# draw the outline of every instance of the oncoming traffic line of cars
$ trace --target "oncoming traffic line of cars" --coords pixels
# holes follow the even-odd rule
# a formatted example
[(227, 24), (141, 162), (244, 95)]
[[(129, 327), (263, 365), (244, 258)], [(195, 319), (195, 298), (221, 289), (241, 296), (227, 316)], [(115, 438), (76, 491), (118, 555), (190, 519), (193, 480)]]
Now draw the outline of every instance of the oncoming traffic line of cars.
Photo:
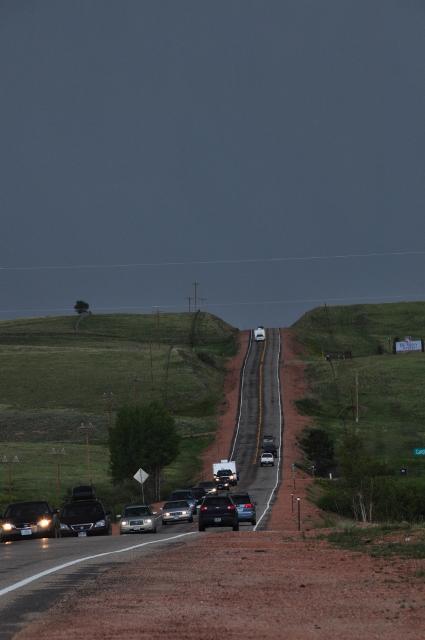
[(216, 486), (212, 483), (201, 483), (197, 488), (177, 490), (171, 493), (170, 500), (166, 502), (162, 508), (161, 520), (163, 525), (184, 521), (193, 522), (194, 516), (198, 514), (198, 531), (204, 531), (208, 527), (232, 527), (233, 531), (238, 531), (240, 522), (246, 522), (256, 525), (256, 508), (257, 502), (252, 499), (248, 492), (237, 492), (233, 493), (217, 491)]
[(64, 506), (62, 510), (52, 508), (49, 502), (42, 500), (15, 502), (9, 505), (2, 517), (0, 536), (0, 542), (5, 542), (22, 539), (40, 538), (85, 537), (95, 535), (109, 535), (113, 532), (110, 518), (111, 510), (105, 510), (101, 502), (95, 496), (92, 486), (78, 486), (73, 489), (72, 497)]
[[(181, 522), (193, 523), (196, 515), (198, 516), (198, 529), (203, 532), (208, 527), (229, 527), (238, 532), (240, 523), (256, 524), (256, 503), (247, 491), (231, 493), (218, 491), (213, 482), (203, 482), (197, 487), (190, 489), (181, 489), (171, 492), (170, 498), (160, 510), (160, 516), (146, 504), (128, 504), (118, 516), (119, 522), (119, 534), (157, 533), (157, 518), (165, 526)], [(101, 502), (97, 499), (91, 486), (80, 486), (74, 488), (71, 499), (63, 506), (62, 511), (55, 509), (45, 500), (26, 501), (11, 503), (3, 514), (0, 535), (0, 542), (37, 538), (84, 537), (99, 535), (108, 535), (112, 534), (111, 511), (105, 510)]]
[[(118, 516), (120, 535), (148, 532), (157, 533), (157, 518), (163, 526), (181, 522), (193, 523), (197, 514), (199, 531), (204, 531), (208, 527), (229, 527), (238, 532), (240, 523), (245, 522), (255, 526), (257, 522), (256, 511), (256, 503), (248, 492), (230, 492), (230, 487), (236, 485), (238, 477), (235, 468), (230, 468), (234, 463), (224, 460), (219, 464), (213, 466), (214, 480), (201, 482), (197, 487), (176, 490), (171, 492), (170, 499), (162, 506), (160, 516), (146, 504), (128, 504)], [(1, 517), (0, 542), (36, 538), (85, 537), (97, 535), (108, 535), (112, 534), (111, 511), (105, 510), (101, 502), (96, 497), (92, 486), (78, 486), (73, 489), (72, 496), (61, 510), (55, 509), (45, 500), (25, 501), (10, 504)], [(260, 466), (274, 466), (278, 454), (274, 436), (264, 435), (262, 445), (263, 452), (260, 457)]]

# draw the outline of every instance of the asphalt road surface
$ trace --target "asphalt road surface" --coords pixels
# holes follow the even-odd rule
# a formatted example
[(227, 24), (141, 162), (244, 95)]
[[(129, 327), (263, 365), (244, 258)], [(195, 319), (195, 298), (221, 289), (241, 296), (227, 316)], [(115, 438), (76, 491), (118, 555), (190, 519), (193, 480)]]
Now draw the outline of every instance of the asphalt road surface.
[[(33, 614), (47, 610), (82, 580), (93, 578), (113, 567), (131, 562), (135, 558), (156, 554), (204, 535), (217, 532), (221, 529), (207, 529), (206, 533), (199, 533), (197, 519), (191, 524), (184, 523), (162, 526), (157, 515), (158, 533), (135, 535), (55, 539), (41, 539), (12, 542), (0, 545), (0, 640), (9, 640), (21, 628), (31, 621)], [(244, 364), (241, 380), (239, 416), (229, 457), (236, 461), (239, 474), (238, 486), (231, 491), (248, 491), (257, 503), (257, 526), (241, 523), (241, 529), (266, 529), (268, 518), (280, 477), (280, 459), (283, 418), (280, 397), (279, 365), (280, 353), (280, 332), (276, 329), (268, 329), (265, 342), (256, 342), (251, 338)], [(279, 454), (274, 467), (260, 467), (261, 443), (263, 434), (275, 436)]]

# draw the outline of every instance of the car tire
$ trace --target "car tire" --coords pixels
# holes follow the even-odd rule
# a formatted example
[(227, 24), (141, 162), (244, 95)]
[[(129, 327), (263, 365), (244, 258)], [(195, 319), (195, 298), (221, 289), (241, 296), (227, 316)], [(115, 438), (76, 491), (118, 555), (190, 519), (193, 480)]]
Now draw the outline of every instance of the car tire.
[(239, 522), (235, 525), (234, 524), (232, 528), (233, 530), (234, 531), (239, 531)]
[(272, 464), (273, 468), (274, 466), (274, 461)]
[(155, 534), (157, 533), (157, 528), (156, 528), (151, 532)]
[(251, 521), (251, 523), (254, 527), (256, 524), (256, 519), (255, 519)]
[(198, 528), (200, 532), (205, 532), (205, 526), (201, 525), (200, 524)]
[(264, 466), (261, 462), (260, 465), (262, 468)]
[(194, 519), (193, 518), (193, 514), (188, 520), (189, 523), (193, 523)]
[(167, 522), (166, 521), (162, 521), (162, 525), (165, 525), (163, 526), (167, 525)]

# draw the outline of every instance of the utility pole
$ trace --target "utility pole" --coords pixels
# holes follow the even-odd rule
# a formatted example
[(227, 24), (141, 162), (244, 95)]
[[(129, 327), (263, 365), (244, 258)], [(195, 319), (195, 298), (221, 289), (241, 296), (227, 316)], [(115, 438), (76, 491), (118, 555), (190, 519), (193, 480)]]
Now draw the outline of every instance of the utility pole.
[(65, 450), (62, 446), (62, 449), (56, 451), (55, 448), (52, 448), (51, 454), (56, 456), (57, 458), (57, 507), (60, 508), (60, 456), (66, 454)]
[(161, 310), (157, 309), (157, 321), (158, 339), (158, 348), (160, 351), (161, 346), (160, 333), (160, 311)]
[(3, 456), (2, 463), (4, 463), (8, 465), (8, 469), (9, 489), (9, 502), (12, 503), (12, 488), (13, 484), (12, 473), (12, 466), (14, 463), (18, 463), (20, 462), (18, 458), (18, 456), (15, 456), (12, 461), (12, 459), (8, 460), (6, 456)]
[(188, 322), (189, 340), (190, 340), (191, 322), (191, 302), (192, 298), (190, 296), (185, 298), (189, 301), (189, 305)]
[(201, 311), (203, 311), (203, 304), (206, 299), (207, 298), (200, 298), (201, 302)]
[(93, 426), (91, 422), (87, 425), (83, 422), (82, 421), (80, 428), (85, 429), (86, 437), (86, 447), (87, 457), (88, 479), (88, 484), (91, 485), (91, 479), (90, 460), (89, 440), (88, 437), (88, 430), (93, 428)]
[[(334, 387), (338, 405), (338, 416), (342, 414), (339, 395), (334, 368), (332, 362), (331, 356), (327, 355), (325, 359), (325, 360), (329, 362), (331, 366), (334, 382)], [(347, 429), (345, 419), (343, 416), (342, 418), (344, 425), (345, 431), (347, 434)]]
[(329, 311), (326, 303), (324, 304), (327, 317), (329, 332), (331, 340), (333, 341), (332, 331), (331, 328), (331, 324), (330, 320)]
[(201, 283), (195, 282), (193, 283), (192, 283), (194, 287), (194, 310), (196, 313), (197, 309), (197, 286)]
[(107, 406), (109, 415), (110, 426), (112, 427), (112, 416), (111, 405), (111, 401), (114, 396), (114, 395), (111, 390), (110, 392), (106, 393), (106, 392), (102, 394), (102, 399), (107, 402)]
[(152, 351), (151, 340), (149, 341), (150, 357), (150, 364), (151, 382), (151, 389), (154, 390), (154, 385), (153, 370), (153, 366)]
[(137, 402), (137, 398), (136, 394), (137, 388), (137, 384), (140, 380), (140, 376), (139, 378), (136, 374), (134, 374), (133, 379), (133, 397), (134, 405), (136, 408)]
[(360, 421), (359, 420), (359, 398), (358, 379), (358, 373), (356, 370), (356, 422)]

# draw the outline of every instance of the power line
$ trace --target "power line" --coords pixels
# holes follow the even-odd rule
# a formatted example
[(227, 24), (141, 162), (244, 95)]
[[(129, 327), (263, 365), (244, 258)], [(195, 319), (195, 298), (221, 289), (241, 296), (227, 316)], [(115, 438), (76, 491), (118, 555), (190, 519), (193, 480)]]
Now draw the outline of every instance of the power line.
[[(404, 293), (403, 295), (373, 296), (334, 298), (327, 297), (306, 299), (295, 299), (263, 301), (229, 302), (212, 302), (205, 306), (212, 307), (255, 306), (302, 303), (313, 303), (324, 304), (324, 302), (347, 302), (373, 300), (405, 300), (409, 298), (423, 298), (425, 301), (425, 293), (417, 294), (408, 294)], [(0, 313), (32, 313), (49, 311), (52, 312), (75, 312), (74, 307), (68, 308), (60, 308), (28, 309), (0, 310)], [(109, 311), (115, 311), (153, 309), (151, 304), (146, 306), (132, 306), (110, 307), (94, 307), (94, 312)], [(186, 310), (184, 305), (180, 304), (176, 305), (168, 305), (160, 304), (161, 309), (177, 309)]]
[(0, 271), (26, 271), (49, 270), (97, 269), (120, 268), (151, 267), (178, 266), (207, 265), (262, 263), (302, 261), (360, 258), (387, 257), (419, 255), (424, 255), (425, 251), (406, 251), (404, 252), (372, 253), (360, 254), (347, 254), (320, 256), (287, 257), (273, 258), (256, 258), (250, 259), (228, 260), (195, 261), (181, 262), (134, 263), (122, 264), (107, 264), (77, 265), (64, 266), (64, 265), (17, 267), (0, 266)]

